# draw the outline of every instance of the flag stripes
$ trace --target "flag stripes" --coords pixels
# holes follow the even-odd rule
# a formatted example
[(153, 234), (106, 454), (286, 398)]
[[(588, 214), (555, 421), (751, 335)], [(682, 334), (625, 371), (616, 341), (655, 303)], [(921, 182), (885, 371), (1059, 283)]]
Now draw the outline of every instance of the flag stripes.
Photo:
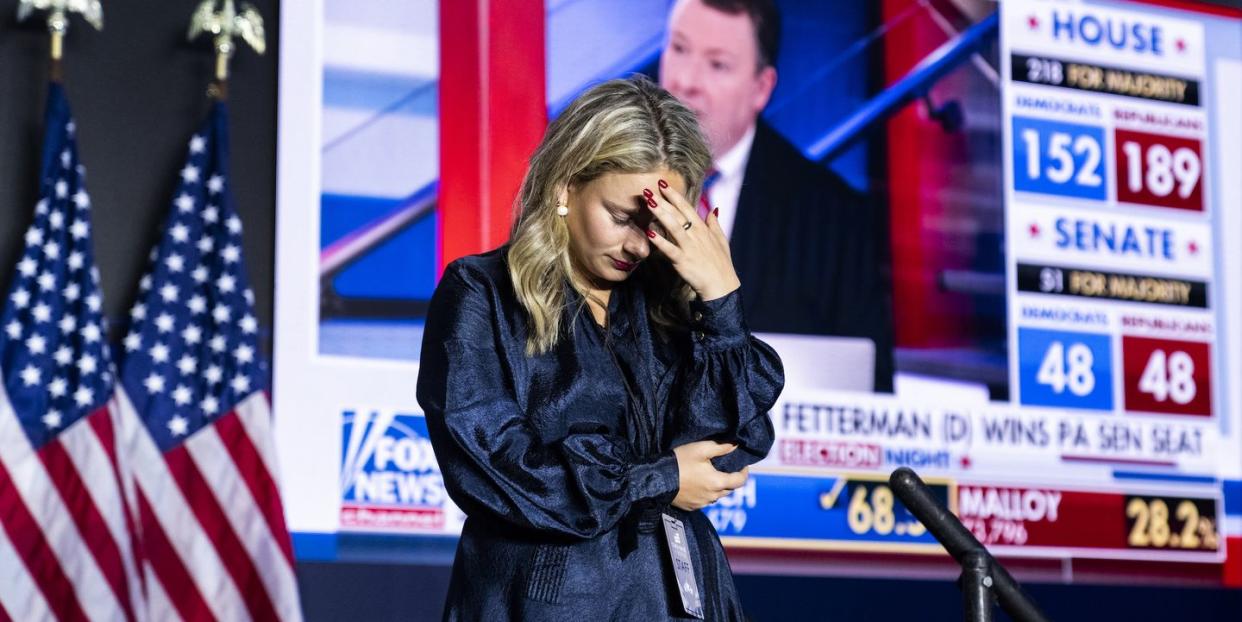
[[(72, 603), (56, 613), (62, 619), (132, 619), (121, 605), (120, 599), (128, 600), (127, 590), (117, 592), (100, 567), (101, 558), (107, 564), (106, 551), (117, 549), (109, 534), (92, 541), (83, 537), (75, 523), (72, 511), (88, 511), (89, 498), (81, 499), (76, 508), (67, 507), (62, 497), (48, 491), (63, 491), (70, 486), (66, 481), (73, 476), (63, 460), (50, 458), (53, 468), (47, 469), (44, 456), (61, 454), (60, 440), (52, 440), (38, 455), (27, 446), (23, 447), (13, 429), (16, 423), (11, 410), (0, 404), (0, 438), (18, 439), (0, 446), (0, 477), (9, 481), (0, 481), (0, 507), (10, 539), (17, 543), (23, 559), (35, 577), (48, 586), (48, 599), (55, 609), (64, 601)], [(90, 603), (90, 617), (80, 617), (82, 602)], [(30, 547), (22, 546), (27, 539), (32, 540)], [(98, 516), (98, 510), (91, 506), (90, 512)], [(61, 475), (59, 482), (51, 473)]]
[(91, 242), (90, 203), (77, 153), (75, 129), (61, 85), (53, 84), (49, 92), (40, 198), (15, 277), (0, 310), (0, 621), (81, 620), (145, 622), (149, 620), (298, 621), (301, 617), (292, 549), (279, 496), (266, 384), (268, 367), (259, 354), (258, 326), (241, 256), (241, 222), (234, 210), (228, 184), (227, 107), (216, 101), (206, 123), (192, 138), (162, 239), (152, 253), (118, 367), (113, 366)]

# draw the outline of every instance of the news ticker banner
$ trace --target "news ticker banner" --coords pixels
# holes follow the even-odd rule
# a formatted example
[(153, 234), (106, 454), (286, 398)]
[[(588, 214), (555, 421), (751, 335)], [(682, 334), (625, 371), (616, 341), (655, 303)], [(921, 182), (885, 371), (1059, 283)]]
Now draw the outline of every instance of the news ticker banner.
[(1218, 264), (1214, 207), (1209, 198), (1212, 128), (1203, 95), (1211, 86), (1206, 72), (1204, 27), (1197, 21), (1173, 18), (1129, 4), (1127, 10), (1080, 3), (1019, 0), (1002, 4), (1003, 116), (1007, 178), (1006, 201), (1011, 390), (1022, 405), (1063, 408), (1129, 418), (1165, 415), (1213, 419), (1222, 404), (1217, 347)]
[[(1218, 562), (1225, 556), (1220, 527), (1224, 508), (1221, 482), (1214, 476), (1216, 451), (1211, 422), (1188, 418), (1113, 419), (1062, 409), (991, 403), (925, 406), (895, 397), (788, 388), (771, 414), (777, 437), (768, 458), (753, 467), (749, 484), (705, 510), (728, 545), (747, 547), (938, 553), (943, 551), (894, 496), (884, 478), (896, 467), (908, 466), (923, 474), (937, 497), (996, 555), (1019, 557), (1091, 558)], [(1146, 479), (1151, 469), (1189, 474), (1172, 480)]]
[[(776, 439), (769, 457), (753, 467), (748, 484), (704, 510), (729, 546), (939, 554), (942, 550), (923, 525), (906, 510), (886, 483), (887, 474), (901, 465), (923, 472), (935, 495), (998, 555), (1033, 557), (1078, 557), (1219, 562), (1223, 555), (1220, 526), (1223, 504), (1220, 481), (1208, 476), (1166, 482), (1127, 478), (1126, 470), (1162, 465), (1193, 472), (1209, 469), (1214, 449), (1204, 420), (1170, 417), (1163, 420), (1117, 421), (1056, 409), (1035, 409), (998, 404), (920, 407), (890, 396), (794, 389), (783, 396), (772, 413)], [(437, 535), (459, 534), (465, 517), (447, 496), (421, 413), (345, 411), (342, 416), (339, 522), (341, 532)]]
[[(955, 513), (976, 538), (998, 556), (1069, 558), (1092, 558), (1219, 562), (1225, 557), (1218, 525), (1221, 502), (1219, 491), (1156, 490), (1136, 488), (1095, 489), (1066, 486), (999, 485), (931, 478), (928, 483), (935, 496)], [(788, 472), (756, 468), (746, 486), (705, 511), (726, 545), (737, 547), (783, 548), (943, 554), (943, 549), (897, 499), (885, 480), (875, 474), (821, 474)]]

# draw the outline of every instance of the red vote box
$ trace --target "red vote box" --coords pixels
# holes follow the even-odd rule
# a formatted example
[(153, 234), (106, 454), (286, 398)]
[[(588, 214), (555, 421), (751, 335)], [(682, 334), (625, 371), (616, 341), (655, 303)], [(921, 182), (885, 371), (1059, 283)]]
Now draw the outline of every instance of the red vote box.
[(1210, 347), (1208, 343), (1128, 336), (1122, 336), (1125, 406), (1125, 410), (1167, 414), (1211, 416), (1211, 366)]
[(1202, 158), (1202, 146), (1199, 140), (1187, 138), (1117, 129), (1114, 136), (1117, 195), (1118, 201), (1147, 205), (1197, 211), (1203, 211), (1202, 179), (1206, 166)]
[(1150, 495), (1118, 491), (1064, 490), (1052, 488), (1002, 486), (962, 483), (958, 487), (958, 515), (964, 526), (983, 544), (1004, 554), (1023, 555), (1015, 547), (1030, 549), (1103, 549), (1143, 559), (1159, 559), (1166, 551), (1184, 560), (1187, 553), (1214, 560), (1221, 543), (1218, 521), (1218, 502), (1214, 498)]
[(1124, 498), (1119, 492), (1065, 491), (1046, 488), (998, 486), (959, 483), (958, 514), (964, 525), (986, 546), (1007, 546), (1104, 549), (1122, 550), (1127, 548), (1124, 514)]

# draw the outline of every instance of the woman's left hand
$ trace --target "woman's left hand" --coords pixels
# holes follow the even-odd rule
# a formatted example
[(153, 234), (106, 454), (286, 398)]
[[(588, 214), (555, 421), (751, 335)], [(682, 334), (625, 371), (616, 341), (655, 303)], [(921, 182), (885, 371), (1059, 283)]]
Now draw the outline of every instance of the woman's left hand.
[(739, 287), (740, 283), (733, 265), (728, 241), (719, 223), (714, 209), (705, 220), (700, 218), (695, 207), (688, 202), (685, 197), (662, 179), (659, 186), (650, 193), (644, 192), (648, 207), (665, 232), (671, 236), (671, 240), (650, 227), (646, 232), (652, 244), (669, 260), (676, 271), (699, 296), (702, 301), (714, 300), (730, 293)]

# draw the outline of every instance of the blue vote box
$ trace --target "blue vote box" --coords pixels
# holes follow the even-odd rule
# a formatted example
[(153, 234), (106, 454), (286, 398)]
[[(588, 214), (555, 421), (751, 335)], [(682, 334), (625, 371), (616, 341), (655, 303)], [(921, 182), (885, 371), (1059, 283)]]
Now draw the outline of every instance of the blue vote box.
[(1110, 411), (1113, 407), (1113, 375), (1110, 338), (1105, 334), (1026, 328), (1018, 328), (1019, 390), (1020, 404)]
[(1015, 116), (1012, 120), (1013, 127), (1012, 146), (1014, 190), (1028, 192), (1103, 201), (1107, 195), (1107, 176), (1112, 167), (1108, 166), (1103, 131), (1101, 127)]

